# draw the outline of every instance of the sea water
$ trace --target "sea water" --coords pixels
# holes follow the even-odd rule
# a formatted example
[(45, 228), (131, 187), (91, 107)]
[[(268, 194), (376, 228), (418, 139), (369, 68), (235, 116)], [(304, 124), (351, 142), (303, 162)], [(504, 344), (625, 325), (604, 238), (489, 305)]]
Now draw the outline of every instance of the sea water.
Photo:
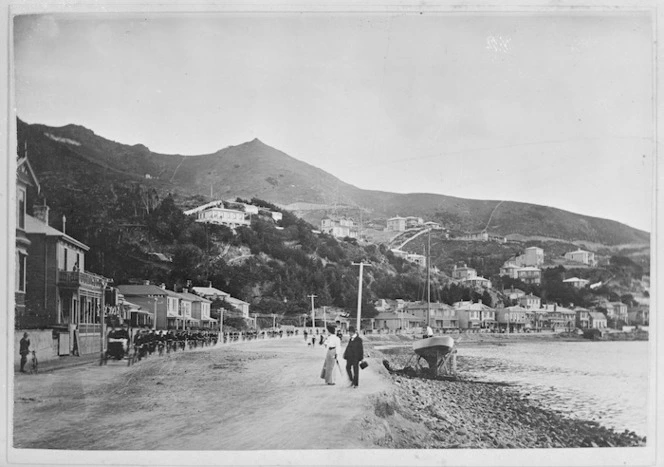
[(617, 431), (630, 430), (644, 437), (647, 431), (649, 366), (649, 344), (644, 341), (615, 341), (611, 342), (528, 342), (466, 347), (461, 343), (458, 348), (460, 374), (487, 381), (514, 383), (531, 399), (550, 409), (557, 410), (576, 418), (595, 421)]

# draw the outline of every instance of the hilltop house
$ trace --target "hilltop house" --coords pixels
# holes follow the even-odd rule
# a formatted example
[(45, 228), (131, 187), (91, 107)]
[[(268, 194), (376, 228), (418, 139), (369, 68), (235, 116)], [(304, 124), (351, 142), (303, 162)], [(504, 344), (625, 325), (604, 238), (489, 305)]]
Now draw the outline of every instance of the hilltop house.
[(592, 267), (596, 266), (597, 264), (594, 253), (582, 250), (580, 248), (575, 251), (565, 253), (564, 258), (570, 261), (576, 262), (588, 265)]
[(354, 238), (358, 238), (358, 229), (353, 219), (345, 217), (326, 217), (321, 220), (321, 231), (338, 238), (343, 238), (347, 237)]

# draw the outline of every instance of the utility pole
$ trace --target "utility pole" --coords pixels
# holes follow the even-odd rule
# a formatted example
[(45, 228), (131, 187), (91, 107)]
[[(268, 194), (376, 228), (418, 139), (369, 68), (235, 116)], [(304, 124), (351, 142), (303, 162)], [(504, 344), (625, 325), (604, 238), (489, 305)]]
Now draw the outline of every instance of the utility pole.
[(324, 330), (327, 329), (326, 314), (326, 306), (323, 306), (324, 325)]
[(318, 297), (317, 296), (317, 295), (312, 294), (307, 296), (307, 297), (311, 298), (311, 306), (312, 326), (312, 334), (313, 334), (315, 326), (314, 304), (314, 298)]
[(364, 266), (371, 267), (371, 264), (360, 261), (360, 263), (352, 263), (352, 265), (359, 266), (359, 281), (358, 290), (357, 313), (357, 327), (356, 329), (359, 335), (361, 327), (361, 300), (362, 296), (363, 268)]

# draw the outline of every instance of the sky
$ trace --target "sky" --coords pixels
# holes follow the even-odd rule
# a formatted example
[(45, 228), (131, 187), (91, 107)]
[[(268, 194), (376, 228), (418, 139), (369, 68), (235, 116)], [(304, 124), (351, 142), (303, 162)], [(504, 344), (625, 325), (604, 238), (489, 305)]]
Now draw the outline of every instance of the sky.
[(16, 113), (24, 122), (60, 126), (73, 123), (92, 129), (96, 134), (126, 144), (144, 144), (157, 153), (193, 155), (206, 154), (256, 138), (360, 188), (402, 193), (429, 192), (465, 198), (522, 201), (615, 220), (643, 230), (651, 231), (654, 153), (652, 19), (644, 13), (475, 13), (374, 14), (366, 13), (76, 14), (21, 15), (14, 18), (14, 65)]

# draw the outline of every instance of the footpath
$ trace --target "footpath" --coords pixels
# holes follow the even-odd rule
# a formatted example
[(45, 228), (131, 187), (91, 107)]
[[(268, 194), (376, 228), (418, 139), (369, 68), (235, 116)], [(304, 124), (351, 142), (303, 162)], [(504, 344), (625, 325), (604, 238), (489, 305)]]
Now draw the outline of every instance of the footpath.
[[(345, 372), (345, 362), (341, 358), (335, 386), (328, 386), (320, 377), (326, 349), (321, 346), (308, 346), (303, 338), (290, 337), (235, 343), (150, 357), (129, 367), (123, 362), (111, 361), (100, 367), (97, 360), (76, 366), (34, 375), (16, 375), (14, 395), (14, 446), (18, 448), (98, 450), (263, 450), (286, 449), (341, 449), (374, 447), (367, 416), (374, 412), (374, 396), (388, 389), (390, 384), (380, 360), (369, 359), (370, 367), (361, 371), (359, 389), (351, 388)], [(42, 422), (45, 418), (57, 420), (57, 427)]]

